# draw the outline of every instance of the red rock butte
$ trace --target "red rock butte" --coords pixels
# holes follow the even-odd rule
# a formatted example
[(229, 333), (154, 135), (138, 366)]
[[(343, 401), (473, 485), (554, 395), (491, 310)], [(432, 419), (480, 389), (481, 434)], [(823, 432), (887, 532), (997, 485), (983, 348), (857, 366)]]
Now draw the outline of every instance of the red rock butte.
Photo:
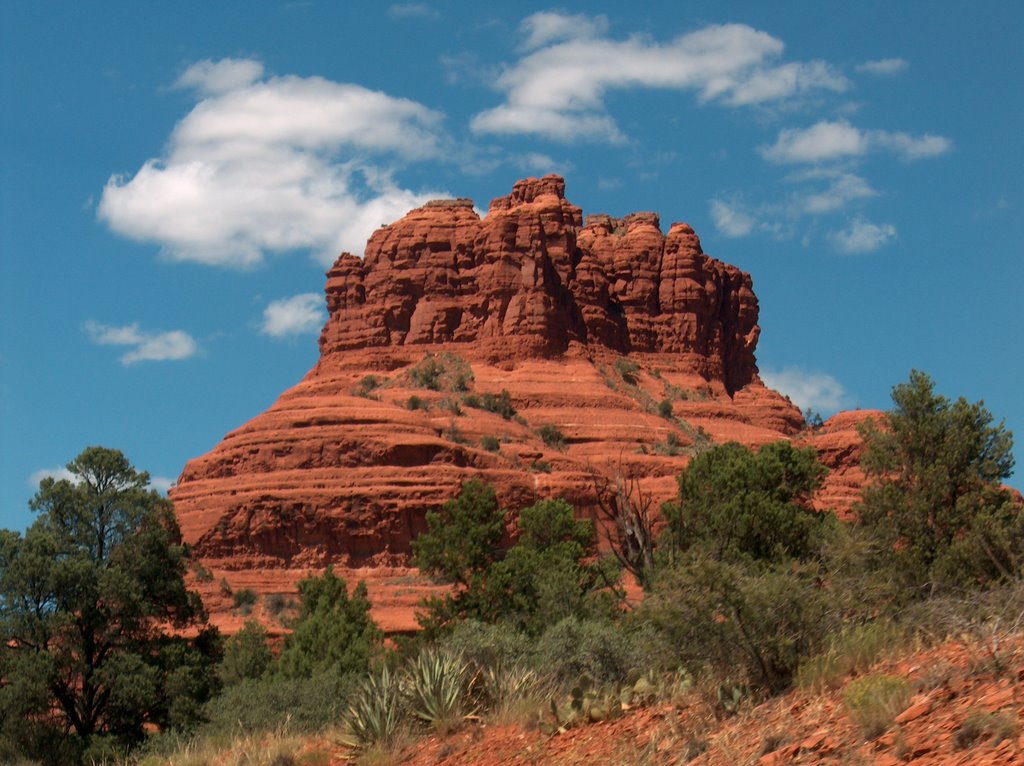
[[(343, 253), (327, 273), (326, 296), (329, 317), (320, 337), (320, 360), (298, 385), (283, 393), (271, 408), (229, 434), (211, 452), (188, 463), (171, 495), (186, 539), (209, 565), (228, 571), (338, 567), (400, 567), (408, 564), (411, 540), (425, 528), (424, 515), (456, 495), (462, 483), (474, 477), (493, 483), (505, 507), (515, 510), (546, 497), (565, 496), (581, 515), (596, 516), (595, 490), (605, 491), (609, 480), (630, 479), (657, 504), (675, 495), (675, 477), (697, 448), (734, 439), (752, 447), (786, 437), (816, 445), (832, 473), (817, 502), (847, 510), (860, 483), (855, 415), (838, 416), (812, 435), (795, 405), (762, 384), (757, 372), (758, 304), (749, 274), (706, 255), (690, 225), (675, 222), (663, 234), (656, 213), (586, 217), (564, 197), (564, 179), (551, 175), (517, 182), (509, 195), (495, 199), (482, 219), (466, 199), (432, 201), (371, 235), (363, 258)], [(515, 415), (491, 405), (506, 390)]]

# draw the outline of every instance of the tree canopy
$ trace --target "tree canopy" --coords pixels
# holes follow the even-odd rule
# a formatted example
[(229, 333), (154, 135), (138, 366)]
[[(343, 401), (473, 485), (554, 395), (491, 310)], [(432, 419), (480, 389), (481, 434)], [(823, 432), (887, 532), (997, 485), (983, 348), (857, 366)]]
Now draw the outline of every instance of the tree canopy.
[(39, 516), (23, 536), (7, 530), (0, 532), (0, 734), (8, 743), (45, 762), (66, 763), (142, 740), (146, 726), (164, 728), (189, 725), (199, 714), (199, 706), (216, 691), (216, 676), (210, 669), (220, 654), (219, 636), (207, 623), (200, 599), (185, 586), (186, 554), (170, 504), (148, 486), (149, 474), (135, 469), (120, 451), (90, 446), (67, 466), (73, 479), (44, 479), (29, 505)]
[(962, 584), (1008, 577), (1019, 571), (1024, 547), (1024, 519), (1010, 495), (999, 484), (1011, 475), (1014, 466), (1012, 433), (995, 420), (982, 401), (971, 404), (963, 396), (954, 401), (936, 393), (934, 383), (928, 375), (914, 369), (907, 381), (892, 388), (893, 405), (880, 427), (868, 423), (862, 431), (867, 447), (862, 463), (869, 480), (857, 509), (861, 522), (881, 541), (899, 578), (910, 588), (930, 590), (941, 584)]

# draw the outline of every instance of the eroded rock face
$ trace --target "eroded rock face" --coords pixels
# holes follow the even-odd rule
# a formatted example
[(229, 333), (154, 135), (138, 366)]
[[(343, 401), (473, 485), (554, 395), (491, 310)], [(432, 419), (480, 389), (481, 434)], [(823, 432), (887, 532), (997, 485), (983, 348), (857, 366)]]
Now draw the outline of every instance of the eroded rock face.
[(683, 355), (695, 372), (723, 383), (730, 394), (754, 380), (758, 306), (749, 275), (705, 255), (691, 226), (673, 223), (667, 235), (662, 234), (656, 213), (637, 213), (621, 219), (592, 215), (583, 226), (581, 210), (564, 198), (564, 181), (557, 175), (517, 182), (511, 194), (494, 200), (486, 217), (480, 220), (469, 200), (435, 201), (413, 211), (394, 224), (379, 229), (368, 241), (364, 260), (343, 254), (329, 272), (326, 290), (330, 316), (319, 342), (324, 356), (371, 347), (402, 347), (457, 343), (486, 348), (489, 360), (553, 357), (566, 353), (571, 342), (622, 352), (669, 353)]
[[(544, 497), (563, 496), (583, 514), (596, 515), (595, 488), (617, 478), (638, 478), (640, 490), (658, 503), (676, 495), (675, 476), (698, 447), (733, 439), (752, 446), (797, 435), (804, 423), (798, 408), (760, 382), (755, 364), (758, 306), (749, 275), (704, 254), (693, 228), (677, 222), (664, 235), (654, 213), (587, 217), (564, 197), (564, 180), (551, 176), (517, 182), (510, 195), (495, 199), (482, 219), (468, 199), (431, 202), (371, 236), (363, 259), (343, 253), (327, 274), (326, 297), (330, 315), (320, 337), (321, 359), (299, 384), (284, 393), (270, 409), (231, 433), (213, 451), (188, 463), (171, 495), (186, 539), (202, 557), (224, 569), (399, 565), (407, 564), (411, 539), (425, 528), (424, 515), (454, 496), (463, 482), (476, 477), (494, 484), (505, 507), (515, 510)], [(515, 419), (474, 405), (504, 390), (509, 392)], [(426, 359), (443, 373), (432, 389), (414, 372)], [(540, 437), (543, 426), (555, 426), (563, 442)]]

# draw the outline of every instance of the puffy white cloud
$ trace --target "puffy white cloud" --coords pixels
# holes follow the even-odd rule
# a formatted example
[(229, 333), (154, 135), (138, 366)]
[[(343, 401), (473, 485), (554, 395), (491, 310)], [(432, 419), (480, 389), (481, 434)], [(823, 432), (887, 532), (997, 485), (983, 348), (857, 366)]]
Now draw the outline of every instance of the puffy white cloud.
[(272, 301), (264, 310), (261, 332), (272, 337), (279, 338), (294, 335), (319, 332), (326, 318), (323, 296), (316, 293), (304, 293), (287, 298)]
[(849, 405), (850, 397), (840, 382), (830, 375), (819, 372), (810, 372), (794, 366), (790, 366), (774, 371), (761, 371), (760, 376), (767, 386), (789, 397), (792, 402), (802, 410), (810, 409), (829, 414)]
[(204, 97), (174, 128), (164, 157), (150, 159), (131, 177), (111, 176), (104, 189), (97, 213), (115, 232), (136, 240), (157, 242), (171, 259), (238, 267), (259, 264), (265, 253), (309, 249), (328, 264), (343, 250), (360, 253), (373, 230), (443, 192), (417, 193), (397, 186), (389, 170), (388, 160), (420, 160), (436, 156), (444, 142), (440, 114), (416, 102), (350, 84), (291, 76), (254, 79), (263, 68), (258, 62), (229, 60), (194, 64), (177, 82), (197, 88)]
[(582, 138), (616, 142), (624, 139), (613, 118), (605, 112), (604, 97), (609, 90), (643, 87), (694, 91), (701, 102), (715, 101), (734, 106), (776, 102), (816, 89), (840, 91), (848, 87), (848, 81), (823, 61), (776, 63), (784, 48), (780, 39), (742, 24), (714, 25), (681, 36), (663, 45), (637, 36), (618, 41), (601, 36), (608, 22), (600, 18), (547, 13), (533, 15), (524, 22), (525, 48), (531, 50), (497, 78), (495, 87), (506, 94), (505, 103), (475, 115), (470, 124), (475, 133), (529, 133), (565, 141)]
[(46, 478), (51, 478), (55, 481), (67, 480), (73, 483), (77, 483), (77, 477), (65, 467), (61, 466), (52, 468), (43, 468), (32, 473), (28, 479), (28, 484), (33, 488), (37, 488), (42, 480)]
[(608, 19), (604, 15), (590, 16), (583, 13), (572, 15), (556, 12), (538, 12), (524, 19), (519, 27), (525, 39), (520, 47), (524, 50), (531, 50), (556, 41), (571, 39), (586, 39), (600, 36), (608, 31)]
[(142, 361), (184, 360), (198, 354), (198, 345), (190, 335), (180, 330), (164, 332), (143, 332), (137, 323), (124, 326), (111, 326), (88, 320), (83, 327), (94, 344), (105, 345), (130, 346), (131, 348), (119, 360), (126, 366)]
[(898, 74), (906, 69), (908, 65), (907, 61), (901, 58), (886, 58), (883, 59), (867, 61), (855, 67), (856, 71), (875, 75), (886, 76)]
[(854, 220), (845, 228), (831, 232), (829, 236), (834, 246), (841, 252), (851, 254), (875, 251), (897, 237), (897, 228), (891, 224), (876, 224), (866, 220), (859, 218)]
[(713, 199), (710, 204), (710, 214), (716, 229), (726, 237), (735, 238), (746, 236), (755, 228), (756, 220), (750, 214), (746, 212), (737, 204), (718, 199)]
[(760, 152), (764, 158), (777, 163), (814, 163), (848, 159), (861, 156), (871, 150), (880, 149), (891, 151), (906, 161), (910, 161), (939, 155), (952, 149), (952, 142), (947, 138), (926, 134), (922, 136), (913, 136), (907, 133), (878, 130), (862, 130), (844, 120), (836, 121), (823, 120), (805, 129), (782, 129), (773, 145), (761, 147)]

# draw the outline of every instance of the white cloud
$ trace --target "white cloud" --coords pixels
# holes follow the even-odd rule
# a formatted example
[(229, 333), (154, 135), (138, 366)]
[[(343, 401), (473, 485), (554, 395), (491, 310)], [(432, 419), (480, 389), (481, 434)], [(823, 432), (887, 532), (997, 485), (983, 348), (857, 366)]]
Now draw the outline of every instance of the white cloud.
[(761, 371), (760, 376), (767, 386), (789, 397), (792, 402), (803, 411), (809, 408), (827, 414), (832, 413), (849, 404), (850, 397), (840, 382), (830, 375), (818, 372), (809, 372), (797, 367), (785, 367), (776, 371)]
[(897, 228), (891, 224), (877, 224), (859, 218), (854, 220), (845, 228), (831, 232), (829, 236), (835, 247), (841, 252), (851, 254), (869, 252), (876, 250), (892, 241), (897, 235)]
[(525, 38), (521, 46), (522, 50), (532, 50), (553, 42), (572, 39), (587, 39), (597, 37), (607, 32), (609, 26), (607, 17), (601, 15), (590, 17), (583, 13), (572, 15), (555, 12), (537, 12), (522, 21), (520, 28)]
[(886, 58), (883, 59), (867, 61), (855, 67), (856, 71), (875, 75), (886, 76), (894, 75), (902, 72), (908, 67), (908, 62), (901, 58)]
[(756, 221), (752, 216), (743, 210), (738, 204), (726, 202), (720, 199), (713, 199), (710, 205), (710, 214), (716, 229), (726, 237), (735, 238), (746, 236), (754, 229)]
[(65, 467), (61, 466), (59, 467), (41, 469), (32, 473), (28, 480), (28, 484), (33, 488), (37, 488), (42, 480), (46, 478), (51, 478), (55, 481), (66, 480), (73, 483), (77, 483), (77, 477)]
[(150, 476), (149, 488), (166, 495), (169, 489), (176, 484), (176, 480), (168, 477), (156, 476)]
[(444, 143), (440, 114), (414, 101), (323, 78), (291, 76), (251, 79), (262, 68), (259, 62), (229, 60), (192, 66), (179, 80), (206, 95), (173, 129), (165, 156), (146, 161), (133, 177), (111, 176), (105, 187), (97, 213), (114, 231), (131, 239), (158, 243), (171, 259), (244, 268), (259, 263), (267, 253), (306, 249), (316, 252), (325, 264), (332, 262), (341, 249), (361, 254), (368, 236), (377, 228), (444, 192), (417, 193), (400, 187), (392, 180), (388, 162), (420, 160), (436, 156)]
[(438, 11), (425, 3), (403, 3), (390, 5), (387, 12), (390, 17), (394, 19), (403, 19), (416, 18), (429, 19), (438, 18), (440, 15)]
[(917, 136), (902, 132), (893, 132), (881, 130), (865, 130), (855, 127), (845, 120), (837, 121), (823, 120), (805, 129), (781, 129), (774, 145), (759, 148), (764, 159), (778, 163), (814, 163), (859, 157), (871, 150), (883, 149), (893, 152), (906, 162), (939, 155), (952, 149), (952, 142), (946, 138), (928, 134)]
[(826, 188), (820, 191), (806, 193), (798, 197), (798, 204), (802, 211), (809, 214), (822, 214), (840, 210), (852, 201), (873, 197), (877, 194), (863, 177), (846, 171), (832, 175)]
[(264, 309), (261, 333), (277, 338), (293, 335), (319, 332), (326, 318), (323, 295), (314, 293), (306, 293), (273, 301)]
[(88, 320), (83, 328), (95, 344), (103, 345), (132, 346), (119, 360), (126, 366), (142, 361), (184, 360), (193, 356), (198, 352), (198, 345), (189, 334), (179, 330), (164, 332), (145, 332), (139, 329), (138, 323), (125, 326), (111, 326)]
[(501, 134), (519, 133), (536, 134), (563, 141), (582, 138), (615, 142), (625, 140), (612, 117), (605, 112), (604, 97), (609, 90), (645, 87), (695, 91), (701, 103), (715, 101), (734, 106), (777, 102), (816, 89), (839, 91), (848, 88), (848, 80), (821, 61), (776, 64), (784, 48), (782, 41), (746, 25), (734, 24), (709, 26), (662, 44), (636, 36), (617, 41), (600, 36), (608, 23), (601, 18), (547, 13), (533, 15), (524, 22), (525, 48), (540, 47), (526, 54), (497, 78), (495, 87), (506, 94), (505, 103), (475, 115), (470, 123), (474, 132)]
[(263, 77), (264, 68), (261, 62), (248, 59), (229, 59), (216, 60), (203, 60), (190, 65), (179, 77), (173, 86), (182, 89), (194, 89), (204, 95), (216, 95), (247, 86)]

